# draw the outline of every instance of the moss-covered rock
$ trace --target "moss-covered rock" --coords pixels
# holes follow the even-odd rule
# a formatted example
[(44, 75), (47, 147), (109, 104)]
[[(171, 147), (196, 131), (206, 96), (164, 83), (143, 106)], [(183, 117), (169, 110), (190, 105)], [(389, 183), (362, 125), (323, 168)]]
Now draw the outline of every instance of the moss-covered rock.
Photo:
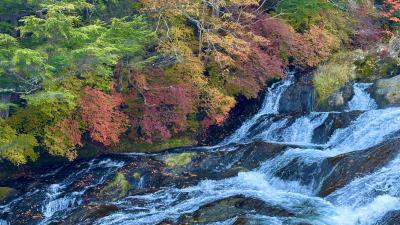
[(127, 138), (122, 138), (120, 144), (115, 146), (110, 150), (115, 153), (120, 152), (158, 152), (163, 151), (166, 149), (188, 146), (195, 144), (193, 138), (188, 135), (183, 135), (181, 136), (173, 137), (167, 141), (159, 142), (147, 143), (149, 142), (139, 142), (130, 140)]
[(172, 167), (173, 168), (185, 166), (187, 164), (191, 162), (192, 158), (192, 157), (196, 155), (196, 153), (191, 152), (187, 152), (185, 153), (175, 154), (169, 155), (163, 159), (165, 163), (168, 167)]
[(15, 190), (9, 187), (0, 187), (0, 202), (10, 197), (12, 193)]
[(379, 106), (382, 107), (396, 106), (400, 105), (400, 75), (398, 76), (387, 79), (381, 79), (377, 81), (376, 81), (371, 90), (371, 93), (373, 97), (376, 101)]
[(112, 200), (114, 201), (127, 196), (131, 188), (130, 184), (123, 173), (118, 172), (115, 176), (113, 180), (103, 188), (100, 191), (99, 198), (102, 199)]
[(352, 64), (339, 64), (334, 62), (322, 66), (318, 69), (314, 76), (313, 83), (317, 93), (317, 102), (322, 105), (329, 97), (333, 95), (342, 88), (350, 81), (356, 78), (356, 75), (353, 68)]
[(321, 101), (317, 102), (316, 107), (318, 111), (340, 111), (344, 109), (347, 105), (347, 103), (351, 100), (354, 95), (354, 91), (353, 86), (350, 84), (352, 83), (348, 83), (341, 88), (333, 93), (333, 94)]

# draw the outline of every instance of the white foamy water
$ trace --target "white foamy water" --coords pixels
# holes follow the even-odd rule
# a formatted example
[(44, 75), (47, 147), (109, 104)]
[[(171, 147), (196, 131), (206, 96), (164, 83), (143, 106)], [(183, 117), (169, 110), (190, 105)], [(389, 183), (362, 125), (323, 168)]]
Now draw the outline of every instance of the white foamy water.
[(329, 140), (328, 145), (335, 150), (341, 152), (345, 152), (364, 149), (371, 147), (384, 141), (387, 137), (396, 132), (400, 131), (400, 108), (387, 108), (389, 109), (374, 110), (368, 111), (359, 116), (355, 122), (354, 120), (350, 126), (342, 129), (337, 130), (334, 134)]
[[(64, 182), (59, 184), (53, 184), (48, 187), (46, 195), (47, 196), (42, 207), (42, 212), (45, 219), (39, 224), (47, 224), (56, 213), (62, 212), (65, 210), (70, 209), (79, 205), (82, 203), (81, 197), (88, 189), (99, 185), (103, 183), (107, 177), (114, 173), (117, 169), (123, 166), (125, 164), (122, 162), (114, 161), (107, 159), (97, 162), (93, 160), (89, 162), (87, 168), (84, 169), (75, 174), (72, 174), (71, 176), (64, 180)], [(102, 175), (93, 184), (89, 184), (84, 187), (81, 190), (70, 193), (65, 190), (77, 180), (74, 179), (79, 179), (79, 176), (86, 174), (90, 172), (93, 172), (97, 169), (101, 169)]]
[(261, 116), (269, 114), (277, 114), (279, 109), (279, 102), (283, 93), (287, 90), (288, 87), (294, 83), (294, 73), (287, 73), (287, 78), (281, 81), (274, 84), (268, 89), (261, 108), (256, 115), (253, 116), (243, 123), (243, 124), (240, 128), (236, 130), (234, 134), (224, 140), (220, 145), (223, 145), (231, 143), (238, 142), (242, 139), (246, 137), (247, 134), (250, 129), (257, 121)]
[[(182, 188), (164, 187), (156, 192), (130, 196), (113, 203), (118, 206), (120, 210), (96, 221), (96, 225), (141, 225), (156, 224), (165, 220), (175, 221), (184, 214), (192, 213), (207, 204), (238, 195), (261, 200), (269, 206), (292, 212), (293, 217), (285, 217), (260, 215), (255, 211), (245, 216), (257, 224), (291, 224), (306, 223), (314, 225), (372, 225), (388, 212), (400, 208), (400, 156), (382, 168), (377, 168), (375, 172), (358, 178), (324, 198), (316, 196), (320, 188), (322, 170), (321, 163), (327, 158), (351, 151), (359, 152), (381, 143), (400, 132), (400, 108), (376, 109), (376, 104), (366, 91), (370, 84), (354, 84), (355, 94), (348, 106), (348, 110), (361, 110), (365, 111), (347, 127), (336, 130), (325, 145), (317, 147), (312, 142), (315, 129), (323, 125), (330, 128), (326, 121), (330, 113), (313, 112), (307, 115), (278, 115), (280, 97), (294, 81), (292, 73), (288, 78), (275, 84), (268, 90), (262, 107), (258, 113), (243, 124), (238, 130), (219, 145), (208, 148), (214, 151), (236, 149), (235, 145), (224, 148), (223, 145), (237, 142), (246, 143), (256, 139), (272, 142), (298, 144), (294, 147), (287, 148), (275, 157), (262, 163), (260, 167), (248, 172), (242, 172), (233, 177), (220, 180), (203, 180), (193, 186)], [(60, 183), (47, 186), (46, 198), (43, 202), (42, 212), (45, 217), (41, 224), (47, 224), (60, 215), (83, 203), (81, 197), (87, 189), (97, 186), (115, 173), (117, 169), (122, 167), (123, 163), (110, 160), (91, 161), (88, 166)], [(97, 174), (95, 182), (77, 191), (67, 191), (73, 182), (89, 173)], [(236, 217), (210, 223), (223, 225), (236, 223)], [(142, 176), (137, 187), (146, 187), (146, 181)], [(10, 213), (13, 204), (6, 207)]]
[(371, 83), (356, 83), (353, 85), (354, 91), (354, 96), (350, 102), (348, 104), (348, 109), (351, 110), (370, 110), (377, 109), (378, 107), (374, 99), (372, 99), (370, 95), (367, 91), (367, 89), (373, 84)]
[[(266, 221), (270, 224), (291, 224), (301, 222), (319, 225), (372, 225), (389, 211), (400, 208), (399, 194), (400, 186), (400, 159), (395, 160), (387, 166), (372, 174), (357, 179), (333, 193), (325, 199), (314, 196), (319, 191), (320, 179), (315, 179), (314, 175), (321, 173), (321, 163), (327, 158), (346, 152), (366, 149), (383, 142), (389, 137), (400, 131), (400, 108), (394, 108), (377, 110), (369, 96), (365, 91), (368, 85), (364, 84), (356, 84), (354, 97), (349, 105), (350, 110), (367, 110), (347, 127), (336, 130), (327, 143), (328, 148), (323, 150), (298, 148), (291, 148), (274, 158), (263, 163), (260, 168), (250, 172), (244, 172), (235, 177), (217, 181), (210, 180), (204, 181), (197, 185), (183, 189), (169, 188), (143, 196), (131, 196), (118, 203), (124, 210), (101, 219), (96, 222), (100, 225), (129, 224), (154, 224), (166, 219), (175, 220), (183, 214), (191, 213), (197, 210), (203, 205), (232, 196), (239, 195), (260, 199), (272, 206), (283, 208), (295, 214), (293, 218), (268, 217), (261, 215), (256, 216), (254, 221)], [(312, 144), (313, 131), (325, 122), (330, 113), (313, 113), (299, 117), (292, 122), (286, 117), (275, 120), (271, 117), (260, 120), (261, 117), (269, 113), (274, 114), (279, 110), (271, 107), (266, 111), (264, 107), (258, 114), (246, 122), (227, 142), (238, 141), (248, 141), (254, 138), (274, 142)], [(297, 180), (283, 180), (275, 175), (280, 171), (284, 171), (294, 167), (298, 173), (294, 178), (301, 176), (303, 181)], [(280, 96), (291, 83), (282, 82), (271, 89), (268, 96)], [(249, 131), (256, 125), (256, 130), (262, 131), (253, 137), (248, 137)], [(233, 223), (235, 218), (220, 223)], [(293, 178), (293, 173), (288, 176)]]

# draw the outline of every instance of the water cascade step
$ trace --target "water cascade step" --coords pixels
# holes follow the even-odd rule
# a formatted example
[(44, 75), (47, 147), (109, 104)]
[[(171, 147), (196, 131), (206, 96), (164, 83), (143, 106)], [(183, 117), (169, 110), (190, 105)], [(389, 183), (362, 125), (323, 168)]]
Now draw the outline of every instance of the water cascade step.
[[(279, 113), (279, 100), (289, 87), (297, 82), (293, 73), (288, 73), (287, 78), (269, 87), (260, 111), (243, 123), (241, 127), (219, 144), (208, 148), (186, 148), (167, 153), (150, 155), (138, 154), (108, 156), (61, 168), (56, 173), (45, 176), (30, 184), (13, 200), (0, 206), (0, 225), (17, 224), (96, 224), (100, 225), (135, 224), (298, 224), (327, 225), (372, 225), (396, 217), (390, 215), (400, 209), (400, 158), (398, 146), (400, 142), (400, 107), (380, 109), (368, 93), (371, 84), (354, 83), (354, 96), (342, 112)], [(103, 194), (104, 187), (117, 180), (129, 184), (125, 195), (115, 199)], [(29, 209), (33, 216), (22, 215)], [(114, 187), (121, 187), (122, 183)]]

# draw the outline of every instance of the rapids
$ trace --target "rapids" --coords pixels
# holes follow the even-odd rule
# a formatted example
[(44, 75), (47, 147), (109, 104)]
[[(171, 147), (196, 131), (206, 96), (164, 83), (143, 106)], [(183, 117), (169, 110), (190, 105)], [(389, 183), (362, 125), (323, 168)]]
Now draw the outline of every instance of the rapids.
[[(93, 219), (92, 223), (100, 225), (137, 224), (179, 223), (183, 215), (191, 215), (208, 205), (233, 196), (242, 196), (259, 200), (268, 205), (290, 212), (290, 216), (274, 215), (263, 215), (251, 210), (246, 212), (247, 224), (297, 224), (328, 225), (358, 225), (379, 224), (380, 219), (388, 212), (400, 209), (400, 156), (393, 157), (390, 162), (368, 174), (360, 176), (326, 196), (322, 196), (318, 194), (327, 175), (330, 171), (324, 171), (324, 164), (327, 159), (348, 153), (361, 154), (368, 149), (399, 136), (400, 130), (400, 108), (378, 109), (377, 105), (366, 91), (371, 84), (358, 83), (354, 84), (354, 95), (344, 112), (312, 112), (307, 114), (283, 115), (278, 113), (280, 97), (296, 80), (293, 73), (289, 73), (286, 79), (276, 83), (268, 89), (262, 106), (259, 112), (244, 122), (240, 128), (216, 146), (202, 149), (208, 151), (232, 151), (238, 145), (260, 141), (288, 145), (281, 153), (263, 162), (257, 167), (249, 171), (241, 171), (232, 176), (219, 179), (203, 179), (194, 184), (183, 186), (167, 185), (153, 191), (131, 194), (117, 200), (108, 199), (96, 200), (81, 197), (87, 192), (101, 185), (115, 175), (117, 171), (123, 169), (126, 161), (113, 158), (94, 159), (85, 163), (68, 176), (47, 175), (55, 177), (52, 183), (32, 188), (29, 192), (20, 195), (6, 204), (0, 206), (0, 225), (10, 225), (23, 204), (39, 204), (41, 219), (29, 221), (30, 224), (49, 224), (53, 222), (62, 221), (75, 213), (78, 206), (97, 203), (114, 205), (119, 209)], [(340, 115), (349, 111), (362, 111), (347, 126), (335, 129), (325, 143), (316, 143), (313, 138), (321, 126), (333, 126), (327, 122), (329, 115)], [(211, 222), (195, 224), (237, 224), (238, 216)], [(83, 187), (75, 184), (89, 174), (91, 178)], [(137, 185), (138, 189), (146, 186), (146, 177), (142, 176)], [(137, 156), (125, 156), (134, 160)], [(228, 168), (230, 164), (220, 166)]]

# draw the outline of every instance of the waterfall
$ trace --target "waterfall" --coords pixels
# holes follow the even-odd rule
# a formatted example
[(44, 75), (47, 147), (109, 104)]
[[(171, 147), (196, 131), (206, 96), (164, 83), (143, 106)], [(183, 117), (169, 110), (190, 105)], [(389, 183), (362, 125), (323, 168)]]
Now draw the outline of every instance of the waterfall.
[[(98, 225), (115, 225), (119, 224), (138, 225), (157, 224), (164, 221), (176, 221), (184, 215), (194, 213), (205, 205), (237, 195), (260, 200), (267, 205), (289, 211), (291, 216), (262, 215), (250, 210), (245, 216), (256, 224), (302, 224), (325, 225), (373, 225), (389, 211), (400, 209), (400, 156), (388, 159), (389, 163), (374, 170), (368, 174), (359, 176), (344, 184), (324, 197), (318, 195), (323, 182), (332, 171), (324, 167), (324, 162), (330, 159), (341, 160), (343, 154), (362, 154), (367, 149), (378, 145), (400, 134), (400, 108), (377, 109), (376, 102), (366, 93), (370, 84), (360, 83), (353, 84), (355, 93), (344, 112), (313, 112), (306, 114), (279, 114), (279, 99), (295, 81), (293, 74), (288, 74), (287, 78), (271, 86), (267, 91), (261, 108), (257, 114), (245, 121), (237, 131), (212, 150), (218, 153), (234, 151), (238, 146), (232, 143), (252, 143), (256, 141), (262, 141), (287, 145), (285, 149), (267, 160), (261, 161), (258, 167), (240, 172), (223, 179), (203, 179), (194, 184), (179, 187), (170, 185), (157, 189), (130, 195), (116, 201), (95, 201), (95, 204), (111, 204), (117, 206), (119, 210), (111, 212), (92, 222)], [(44, 218), (39, 224), (48, 224), (65, 218), (72, 213), (74, 209), (88, 201), (83, 196), (89, 189), (97, 187), (112, 177), (120, 169), (125, 169), (125, 163), (117, 160), (105, 159), (95, 159), (84, 164), (79, 171), (64, 178), (59, 182), (47, 185), (43, 189), (25, 194), (5, 206), (0, 206), (0, 225), (8, 225), (6, 214), (12, 213), (14, 207), (19, 203), (34, 196), (42, 201), (41, 212)], [(329, 140), (322, 144), (313, 143), (313, 137), (320, 127), (332, 129), (324, 140)], [(89, 174), (92, 179), (87, 186), (75, 189), (73, 184)], [(137, 188), (146, 189), (147, 182), (146, 175), (140, 174), (136, 184)], [(233, 224), (237, 222), (237, 217), (222, 219), (209, 224)], [(158, 157), (157, 153), (149, 155), (141, 154), (130, 154), (132, 160), (142, 157)], [(342, 119), (352, 113), (356, 113), (349, 123), (342, 123)], [(220, 168), (233, 166), (221, 163), (215, 170), (219, 172)], [(339, 125), (332, 122), (332, 117), (338, 117)], [(173, 174), (179, 170), (163, 171)], [(363, 112), (348, 112), (359, 110)]]
[(348, 104), (348, 109), (351, 110), (370, 110), (377, 109), (378, 107), (376, 103), (371, 97), (367, 90), (372, 84), (373, 83), (355, 83), (353, 86), (354, 92), (354, 96)]
[(285, 92), (290, 85), (294, 83), (294, 72), (288, 72), (286, 78), (283, 80), (274, 84), (269, 88), (267, 90), (261, 109), (253, 116), (244, 122), (240, 128), (235, 131), (232, 135), (224, 140), (220, 145), (223, 145), (231, 143), (238, 142), (244, 138), (247, 134), (251, 127), (256, 124), (256, 123), (261, 116), (269, 114), (277, 114), (278, 112), (279, 102), (283, 93)]

